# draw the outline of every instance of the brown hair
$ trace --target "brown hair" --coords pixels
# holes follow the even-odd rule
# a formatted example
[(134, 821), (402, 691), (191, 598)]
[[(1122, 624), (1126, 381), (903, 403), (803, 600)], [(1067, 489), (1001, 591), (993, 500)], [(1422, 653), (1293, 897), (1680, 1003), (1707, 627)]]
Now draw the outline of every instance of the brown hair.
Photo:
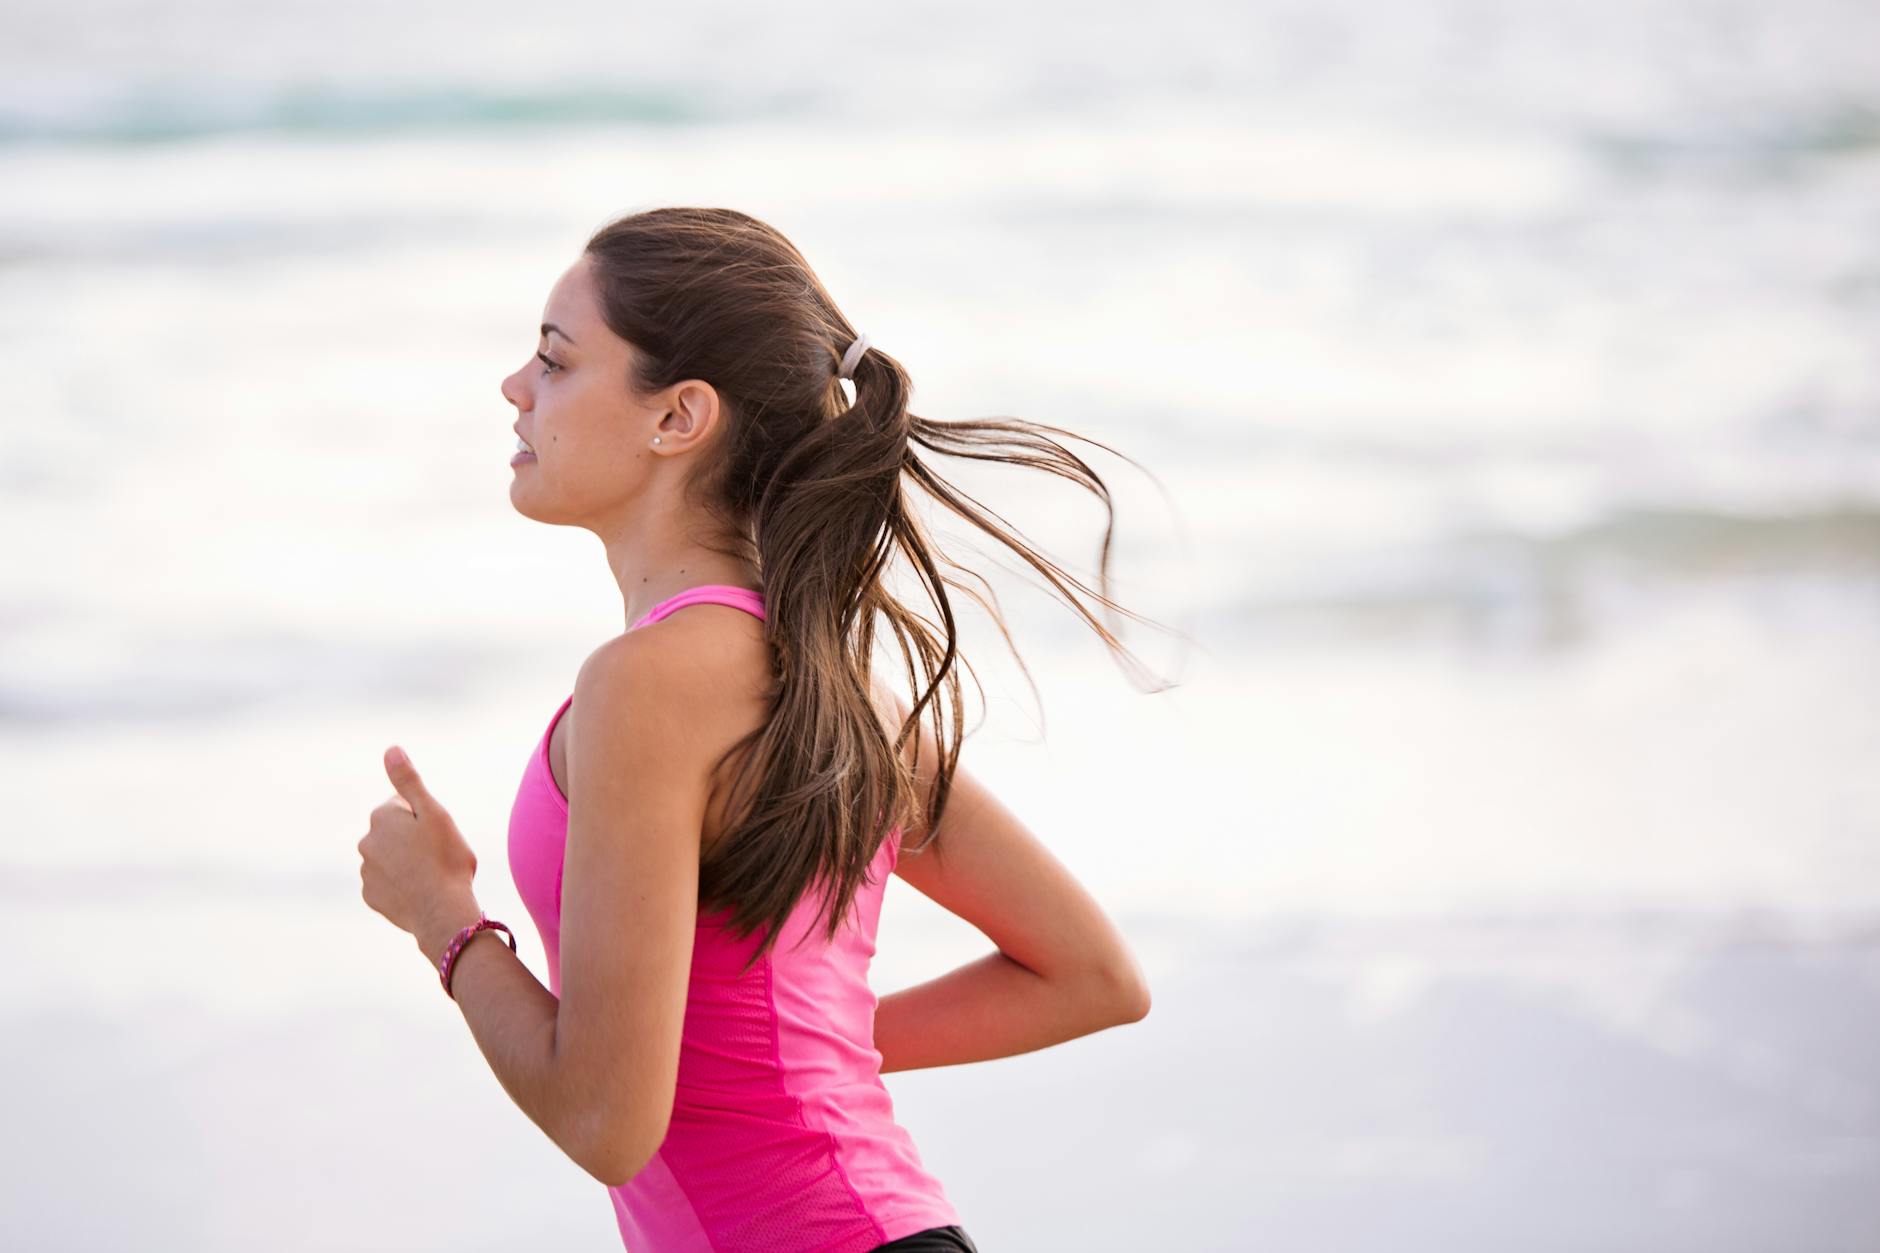
[[(720, 395), (725, 428), (685, 490), (724, 529), (725, 553), (749, 561), (759, 573), (776, 670), (768, 720), (725, 754), (747, 749), (737, 771), (727, 826), (700, 869), (700, 908), (729, 908), (729, 926), (744, 938), (763, 925), (770, 930), (751, 960), (769, 951), (800, 897), (819, 882), (834, 882), (824, 930), (834, 939), (885, 835), (917, 818), (932, 837), (947, 799), (962, 735), (956, 623), (946, 588), (959, 588), (987, 607), (1009, 647), (1013, 641), (996, 609), (946, 570), (987, 582), (939, 553), (912, 510), (904, 479), (997, 539), (1042, 573), (1119, 658), (1134, 659), (1077, 594), (1145, 623), (1107, 596), (1114, 509), (1104, 481), (1052, 434), (1116, 451), (1063, 429), (1009, 417), (940, 423), (910, 413), (911, 378), (896, 360), (871, 345), (853, 368), (855, 402), (848, 403), (836, 374), (841, 355), (857, 336), (800, 252), (776, 229), (742, 212), (724, 208), (660, 207), (618, 218), (597, 230), (585, 245), (606, 325), (638, 351), (631, 387), (643, 395), (690, 377), (709, 381)], [(1107, 514), (1095, 592), (1038, 552), (996, 514), (940, 478), (913, 447), (943, 454), (1037, 468), (1077, 482), (1098, 496)], [(885, 735), (872, 700), (871, 664), (878, 616), (894, 632), (916, 700), (892, 741)], [(941, 762), (924, 813), (903, 747), (927, 710)], [(890, 596), (882, 578), (897, 551), (908, 559), (939, 614), (937, 627)]]

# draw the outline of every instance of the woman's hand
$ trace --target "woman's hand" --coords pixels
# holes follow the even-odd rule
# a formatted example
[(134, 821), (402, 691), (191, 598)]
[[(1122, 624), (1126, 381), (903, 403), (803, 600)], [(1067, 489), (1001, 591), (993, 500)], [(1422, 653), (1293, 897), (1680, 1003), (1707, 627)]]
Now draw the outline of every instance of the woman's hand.
[(397, 927), (412, 934), (433, 965), (442, 959), (443, 951), (458, 930), (482, 916), (471, 887), (478, 860), (446, 810), (429, 793), (403, 751), (395, 747), (386, 752), (383, 765), (397, 793), (371, 812), (369, 832), (359, 841), (363, 900)]

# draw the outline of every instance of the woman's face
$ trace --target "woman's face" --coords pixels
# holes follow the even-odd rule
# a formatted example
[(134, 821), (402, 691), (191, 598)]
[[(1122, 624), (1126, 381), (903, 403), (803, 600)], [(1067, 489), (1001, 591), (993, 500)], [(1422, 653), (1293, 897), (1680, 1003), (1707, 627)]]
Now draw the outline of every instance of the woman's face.
[(638, 494), (652, 466), (650, 440), (660, 429), (661, 410), (638, 404), (628, 391), (633, 349), (603, 323), (586, 253), (559, 278), (548, 297), (535, 356), (501, 382), (501, 395), (517, 408), (516, 431), (533, 450), (533, 456), (518, 452), (512, 465), (511, 500), (518, 511), (535, 520), (564, 524), (602, 523), (620, 504)]

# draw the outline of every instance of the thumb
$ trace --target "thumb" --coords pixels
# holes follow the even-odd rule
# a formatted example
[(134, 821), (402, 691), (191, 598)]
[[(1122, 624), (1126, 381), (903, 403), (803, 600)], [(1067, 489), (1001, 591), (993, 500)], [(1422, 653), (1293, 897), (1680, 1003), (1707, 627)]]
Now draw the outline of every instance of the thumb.
[(412, 805), (414, 812), (434, 808), (434, 803), (413, 765), (402, 749), (395, 746), (385, 753), (384, 762), (388, 777), (400, 796)]

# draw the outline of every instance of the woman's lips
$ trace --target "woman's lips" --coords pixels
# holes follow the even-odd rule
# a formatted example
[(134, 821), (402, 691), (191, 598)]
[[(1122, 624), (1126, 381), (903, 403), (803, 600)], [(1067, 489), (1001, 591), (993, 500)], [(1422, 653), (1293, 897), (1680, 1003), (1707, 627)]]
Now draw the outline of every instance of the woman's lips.
[(534, 453), (520, 450), (514, 453), (510, 462), (511, 466), (515, 466), (536, 461), (536, 457)]

